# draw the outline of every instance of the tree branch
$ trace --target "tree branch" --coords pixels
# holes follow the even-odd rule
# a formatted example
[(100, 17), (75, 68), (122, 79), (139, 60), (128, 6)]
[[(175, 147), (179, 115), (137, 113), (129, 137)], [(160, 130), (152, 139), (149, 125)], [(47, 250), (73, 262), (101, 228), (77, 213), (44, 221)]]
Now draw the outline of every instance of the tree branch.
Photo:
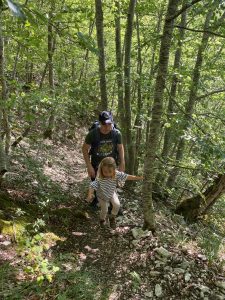
[(205, 98), (211, 95), (223, 92), (225, 92), (225, 89), (220, 89), (218, 90), (212, 91), (197, 97), (196, 99), (198, 100), (204, 98)]
[(190, 3), (188, 3), (185, 5), (171, 17), (166, 20), (168, 22), (169, 22), (176, 18), (180, 15), (186, 10), (195, 4), (203, 0), (194, 0)]
[(195, 32), (206, 33), (220, 37), (225, 38), (225, 36), (215, 32), (208, 30), (203, 30), (190, 28), (177, 25), (176, 25), (173, 27), (180, 28), (191, 31)]

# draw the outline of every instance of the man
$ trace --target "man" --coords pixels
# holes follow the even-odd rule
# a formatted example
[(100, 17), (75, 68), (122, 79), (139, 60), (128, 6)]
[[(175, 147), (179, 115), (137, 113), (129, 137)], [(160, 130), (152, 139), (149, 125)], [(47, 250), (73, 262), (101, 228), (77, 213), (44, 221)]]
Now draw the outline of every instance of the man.
[[(99, 163), (100, 163), (103, 158), (108, 157), (113, 157), (117, 163), (119, 171), (125, 171), (124, 148), (122, 142), (122, 138), (121, 134), (119, 130), (115, 128), (112, 115), (109, 111), (102, 111), (99, 116), (99, 126), (89, 131), (85, 139), (82, 149), (84, 159), (86, 164), (89, 177), (93, 180), (95, 179)], [(97, 203), (97, 200), (96, 196), (92, 203), (92, 206), (96, 207)]]

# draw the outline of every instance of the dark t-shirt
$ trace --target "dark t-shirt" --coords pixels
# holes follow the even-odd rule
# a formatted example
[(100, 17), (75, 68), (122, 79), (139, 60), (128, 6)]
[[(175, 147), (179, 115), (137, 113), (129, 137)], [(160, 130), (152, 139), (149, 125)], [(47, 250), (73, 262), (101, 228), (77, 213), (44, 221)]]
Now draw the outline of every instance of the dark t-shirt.
[[(85, 143), (89, 145), (95, 145), (91, 152), (91, 160), (93, 167), (97, 167), (102, 159), (106, 157), (113, 157), (117, 162), (118, 158), (117, 145), (122, 143), (122, 138), (121, 134), (119, 130), (111, 131), (111, 132), (107, 134), (103, 134), (101, 133), (99, 128), (90, 131), (87, 135), (85, 139)], [(98, 143), (96, 146), (96, 139), (98, 139)]]

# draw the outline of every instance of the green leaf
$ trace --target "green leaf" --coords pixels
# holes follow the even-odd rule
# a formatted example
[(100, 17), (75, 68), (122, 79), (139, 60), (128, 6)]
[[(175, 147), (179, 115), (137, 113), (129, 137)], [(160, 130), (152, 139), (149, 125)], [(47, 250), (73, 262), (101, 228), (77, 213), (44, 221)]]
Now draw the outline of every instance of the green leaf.
[(79, 43), (82, 48), (87, 49), (96, 54), (98, 54), (98, 49), (96, 47), (95, 42), (89, 35), (81, 33), (82, 32), (78, 32), (77, 35)]
[(15, 16), (22, 19), (26, 19), (26, 17), (19, 4), (15, 3), (11, 0), (6, 0), (9, 8), (13, 14)]

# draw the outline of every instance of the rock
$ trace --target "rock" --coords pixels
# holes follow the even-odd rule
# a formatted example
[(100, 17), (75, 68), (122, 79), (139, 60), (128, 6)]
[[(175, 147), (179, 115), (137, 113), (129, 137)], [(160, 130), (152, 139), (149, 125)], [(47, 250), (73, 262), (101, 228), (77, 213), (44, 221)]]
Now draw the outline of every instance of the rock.
[(151, 232), (149, 231), (144, 231), (140, 228), (136, 227), (131, 230), (131, 231), (134, 238), (135, 239), (141, 239), (142, 237), (146, 237), (151, 235)]
[(133, 246), (137, 246), (137, 245), (139, 241), (137, 240), (132, 240), (131, 242)]
[(188, 269), (186, 268), (190, 267), (191, 263), (190, 263), (186, 260), (183, 261), (183, 262), (179, 264), (179, 267), (183, 269)]
[(149, 298), (152, 298), (153, 296), (153, 292), (145, 292), (144, 295)]
[(198, 286), (201, 291), (202, 294), (210, 292), (210, 290), (207, 286), (201, 285)]
[(187, 272), (187, 274), (186, 272), (184, 278), (185, 282), (186, 282), (190, 281), (191, 275), (191, 274)]
[(154, 277), (159, 275), (162, 274), (158, 271), (150, 271), (150, 275)]
[(162, 295), (162, 287), (158, 284), (156, 284), (155, 287), (155, 294), (157, 297), (161, 297)]
[(174, 270), (174, 273), (179, 274), (185, 273), (185, 270), (180, 268), (174, 268), (173, 272)]
[(219, 281), (215, 282), (215, 285), (220, 288), (225, 289), (225, 281)]
[(160, 255), (163, 257), (166, 257), (167, 258), (171, 256), (173, 254), (164, 248), (162, 247), (158, 247), (160, 248), (156, 248), (155, 251)]
[(172, 272), (172, 267), (168, 266), (167, 266), (163, 269), (171, 272)]
[(215, 294), (215, 298), (213, 299), (218, 300), (224, 300), (225, 299), (224, 295), (220, 294)]
[(160, 267), (165, 265), (165, 262), (161, 261), (155, 261), (156, 265), (155, 264), (155, 268), (162, 268)]
[(7, 241), (0, 242), (0, 244), (7, 247), (7, 246), (11, 245), (11, 242), (6, 240)]
[(207, 259), (205, 255), (199, 254), (196, 256), (203, 261), (206, 261)]

